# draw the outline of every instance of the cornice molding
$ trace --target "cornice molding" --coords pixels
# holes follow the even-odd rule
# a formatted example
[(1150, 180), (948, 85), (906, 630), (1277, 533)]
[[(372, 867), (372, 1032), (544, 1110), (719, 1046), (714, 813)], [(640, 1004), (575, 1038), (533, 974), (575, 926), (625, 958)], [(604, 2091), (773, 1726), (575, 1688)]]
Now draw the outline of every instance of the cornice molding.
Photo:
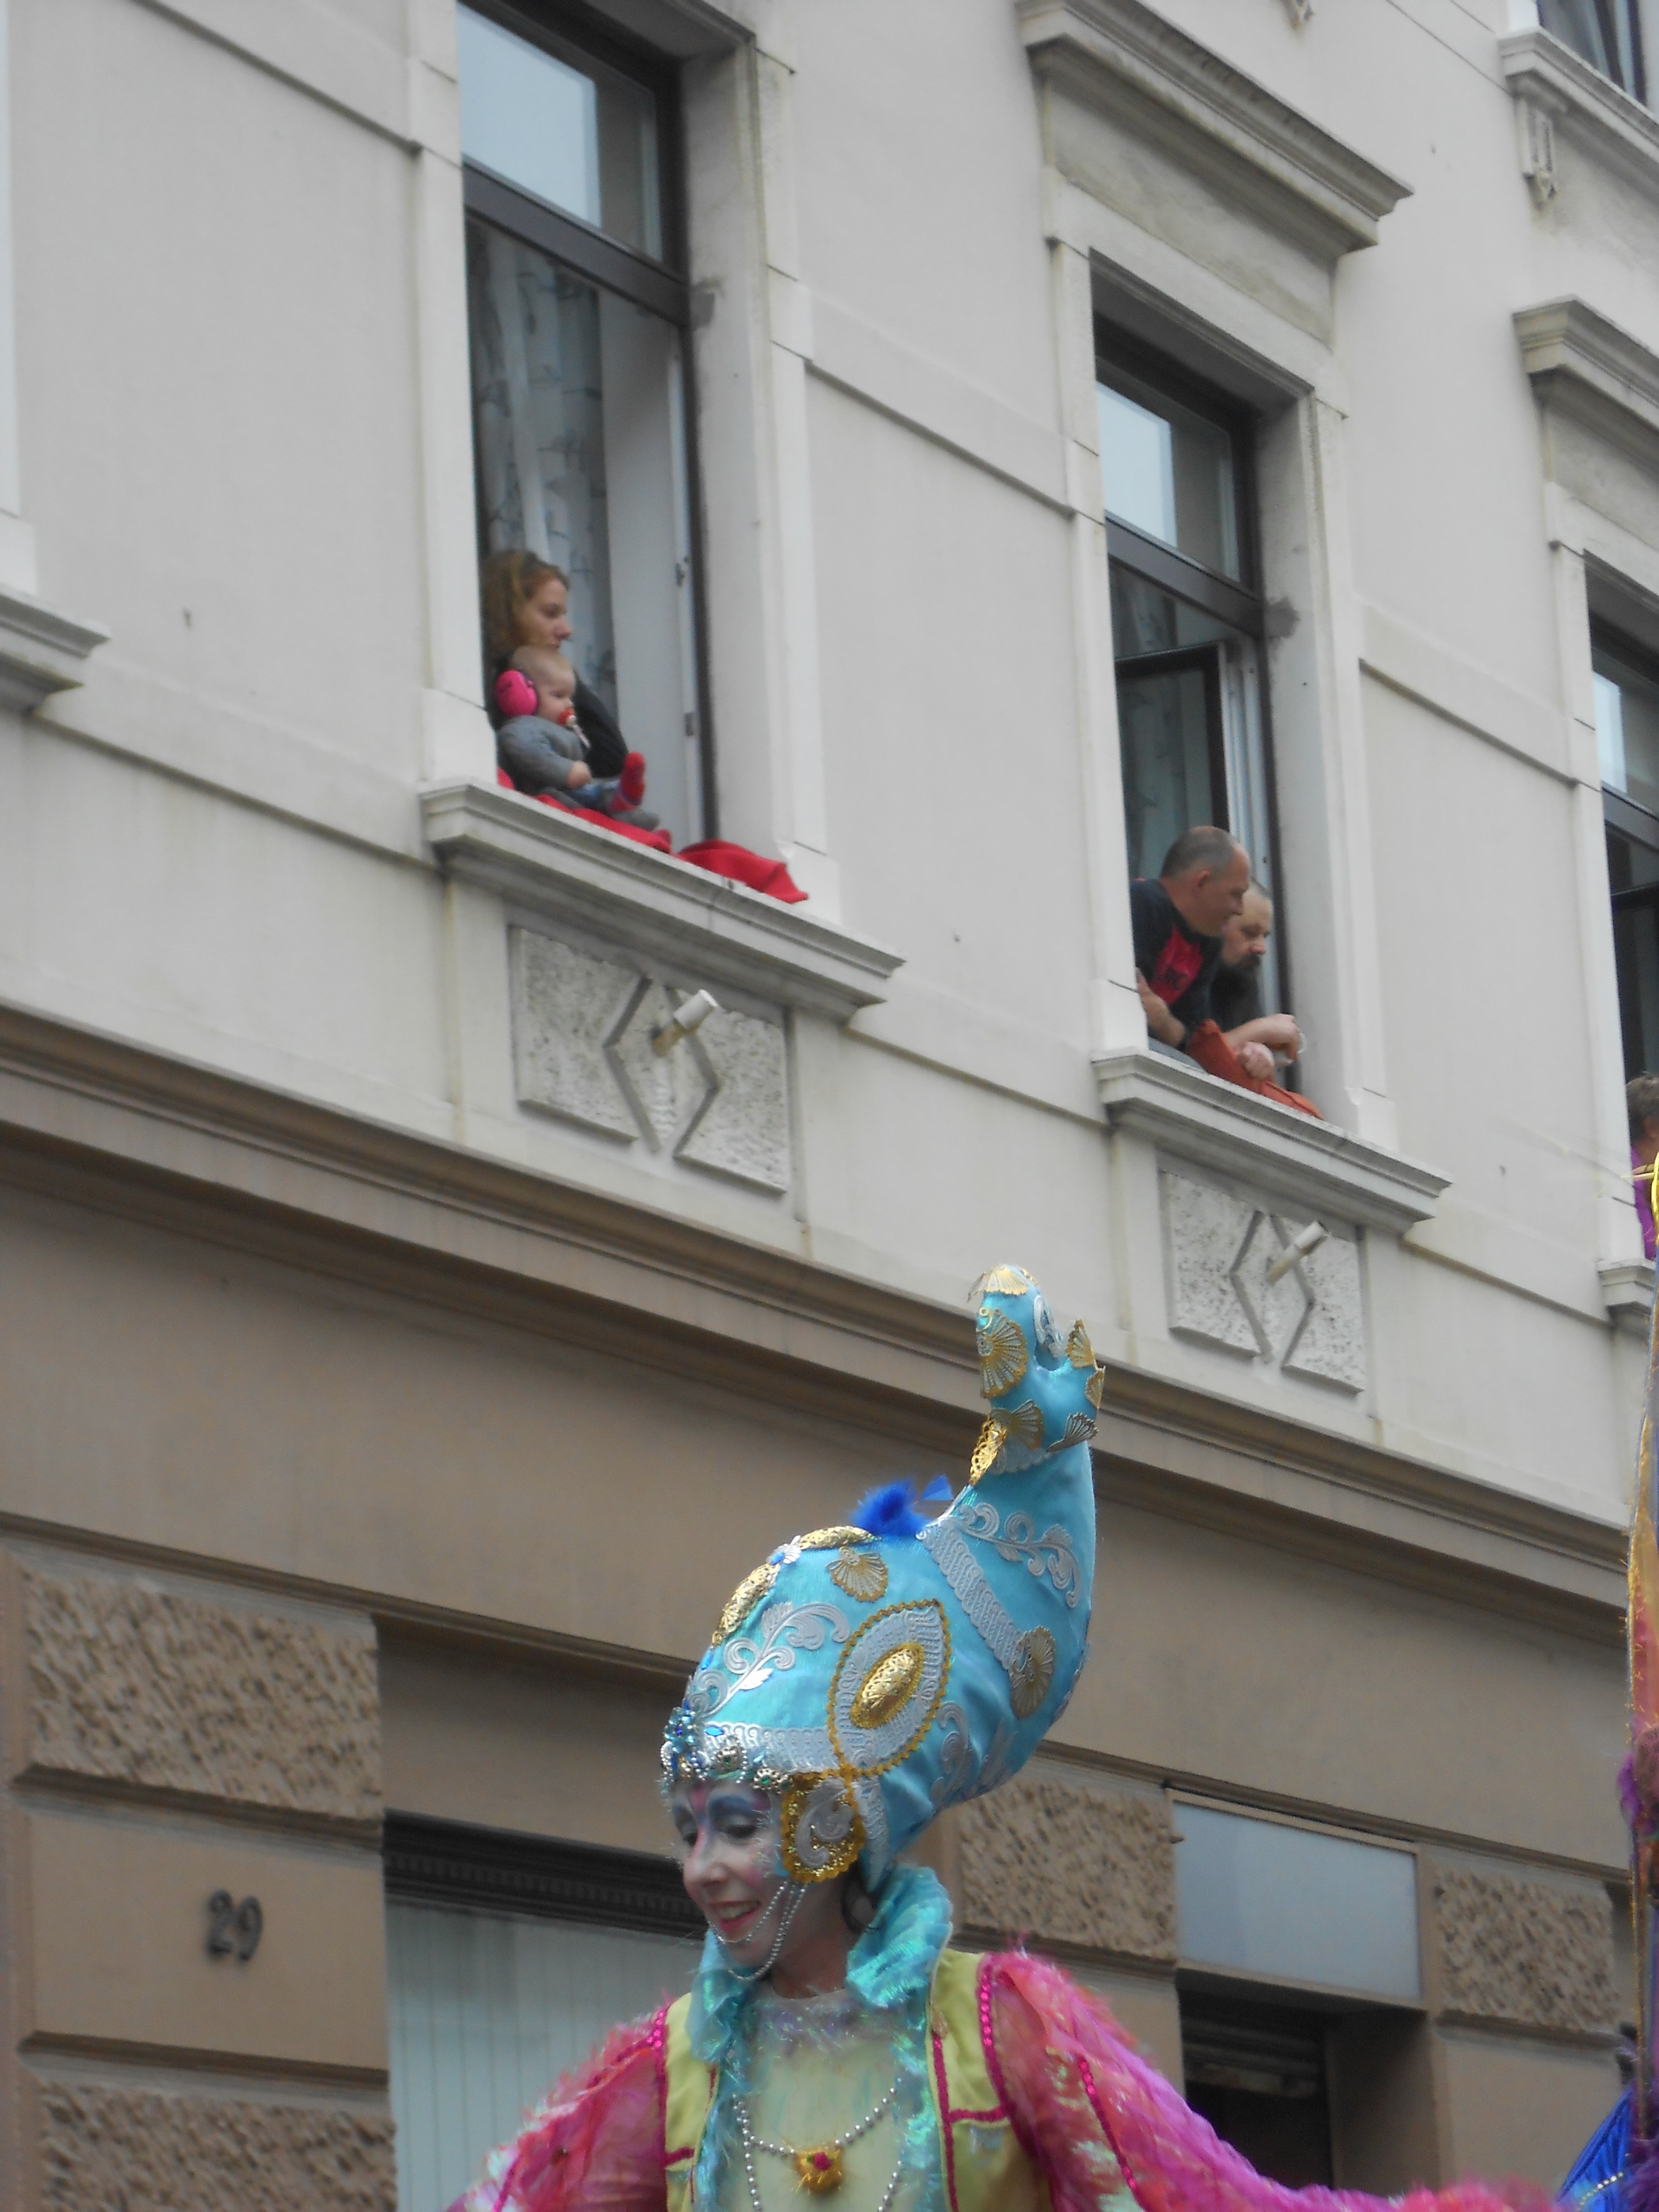
[(1188, 167), (1253, 206), (1256, 213), (1297, 244), (1328, 261), (1376, 242), (1380, 221), (1412, 190), (1138, 0), (1016, 0), (1020, 33), (1036, 72), (1152, 142), (1166, 147)]
[(107, 641), (108, 633), (98, 626), (76, 620), (28, 594), (0, 586), (0, 705), (28, 713), (56, 693), (78, 687), (82, 681), (81, 665), (94, 649)]
[[(284, 1094), (25, 1010), (0, 1006), (0, 1179), (14, 1187), (485, 1324), (546, 1335), (787, 1413), (902, 1443), (921, 1455), (964, 1459), (981, 1415), (971, 1314), (538, 1175), (516, 1165)], [(1615, 1635), (1623, 1595), (1623, 1530), (1573, 1510), (1111, 1361), (1096, 1449), (1103, 1487), (1127, 1503), (1599, 1640)], [(370, 1609), (417, 1632), (511, 1638), (513, 1624), (470, 1622), (358, 1589), (310, 1594)], [(33, 1540), (73, 1546), (87, 1540), (71, 1528), (29, 1528)]]
[(1565, 297), (1516, 313), (1514, 322), (1524, 365), (1537, 397), (1547, 405), (1582, 423), (1650, 469), (1659, 469), (1659, 355), (1580, 299)]
[[(1513, 95), (1544, 117), (1587, 153), (1651, 197), (1659, 198), (1659, 118), (1543, 28), (1528, 28), (1500, 38), (1498, 48), (1505, 80)], [(1550, 139), (1534, 135), (1528, 143), (1526, 168), (1536, 198), (1543, 204), (1559, 189)]]
[(1195, 1065), (1150, 1051), (1126, 1049), (1097, 1057), (1093, 1062), (1108, 1126), (1149, 1139), (1164, 1152), (1210, 1170), (1237, 1176), (1253, 1188), (1311, 1210), (1396, 1235), (1431, 1217), (1450, 1179), (1422, 1164), (1363, 1140), (1334, 1123), (1316, 1120), (1211, 1077)]
[(467, 782), (428, 787), (422, 799), (425, 832), (449, 875), (498, 894), (515, 907), (550, 917), (643, 957), (659, 974), (683, 976), (697, 985), (723, 985), (840, 1022), (884, 999), (886, 981), (903, 963), (900, 956), (805, 911), (499, 787)]

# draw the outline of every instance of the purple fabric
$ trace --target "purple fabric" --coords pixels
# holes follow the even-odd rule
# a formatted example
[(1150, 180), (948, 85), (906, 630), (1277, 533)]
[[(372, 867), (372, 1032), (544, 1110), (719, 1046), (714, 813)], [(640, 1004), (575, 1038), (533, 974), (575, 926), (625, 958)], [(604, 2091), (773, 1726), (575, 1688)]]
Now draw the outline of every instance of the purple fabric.
[(1631, 1156), (1635, 1206), (1643, 1234), (1644, 1255), (1650, 1261), (1656, 1257), (1656, 1225), (1650, 1201), (1650, 1170), (1642, 1164), (1633, 1146)]

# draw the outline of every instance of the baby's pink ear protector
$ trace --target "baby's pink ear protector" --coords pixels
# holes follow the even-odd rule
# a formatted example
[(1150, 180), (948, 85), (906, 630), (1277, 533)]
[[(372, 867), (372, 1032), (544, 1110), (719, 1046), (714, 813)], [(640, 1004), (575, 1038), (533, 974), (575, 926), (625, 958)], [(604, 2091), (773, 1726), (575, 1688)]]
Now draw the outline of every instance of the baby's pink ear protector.
[(498, 676), (495, 688), (495, 702), (501, 714), (507, 718), (536, 714), (538, 710), (538, 697), (534, 687), (521, 672), (509, 668)]

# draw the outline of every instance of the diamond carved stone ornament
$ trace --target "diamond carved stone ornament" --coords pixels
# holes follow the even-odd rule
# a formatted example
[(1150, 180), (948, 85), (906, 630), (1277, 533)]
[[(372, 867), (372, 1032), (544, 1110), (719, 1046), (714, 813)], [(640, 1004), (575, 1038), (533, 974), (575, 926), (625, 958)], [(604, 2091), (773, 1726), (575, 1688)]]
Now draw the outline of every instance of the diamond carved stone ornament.
[(628, 963), (584, 952), (535, 930), (511, 931), (514, 1046), (520, 1102), (589, 1129), (767, 1193), (787, 1192), (791, 1175), (787, 1039), (781, 1023), (721, 1006), (665, 1054), (653, 1050), (653, 1037), (672, 1019), (682, 994)]
[(1366, 1348), (1358, 1243), (1352, 1234), (1334, 1233), (1310, 1252), (1291, 1254), (1291, 1242), (1307, 1224), (1307, 1217), (1279, 1212), (1235, 1193), (1166, 1170), (1160, 1174), (1169, 1321), (1173, 1334), (1293, 1376), (1358, 1393), (1365, 1387)]

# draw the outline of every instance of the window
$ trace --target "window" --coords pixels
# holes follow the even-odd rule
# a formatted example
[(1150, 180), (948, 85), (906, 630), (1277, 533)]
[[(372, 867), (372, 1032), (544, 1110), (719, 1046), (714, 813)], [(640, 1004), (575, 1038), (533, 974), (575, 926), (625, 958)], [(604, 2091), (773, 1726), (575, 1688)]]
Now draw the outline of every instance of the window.
[(1621, 1029), (1626, 1078), (1659, 1072), (1659, 659), (1619, 634), (1592, 624), (1595, 704), (1612, 902)]
[(518, 2129), (526, 2111), (567, 2071), (584, 2060), (618, 2022), (641, 2016), (688, 1988), (699, 1954), (702, 1925), (672, 1862), (395, 1816), (386, 1821), (386, 1860), (391, 2092), (396, 2129), (399, 2212), (442, 2212), (478, 2174), (486, 2154)]
[[(1253, 873), (1271, 892), (1274, 873), (1262, 671), (1264, 613), (1259, 582), (1252, 477), (1253, 418), (1156, 356), (1127, 348), (1103, 329), (1097, 335), (1097, 400), (1103, 501), (1108, 532), (1121, 763), (1131, 876), (1154, 877), (1169, 847), (1184, 829), (1209, 821), (1231, 830), (1249, 853)], [(1264, 1005), (1276, 1004), (1273, 976), (1265, 975)]]
[(1183, 2074), (1188, 2102), (1266, 2177), (1290, 2186), (1331, 2185), (1334, 2177), (1325, 2045), (1328, 2021), (1322, 2015), (1246, 2001), (1182, 1991), (1180, 2003)]
[(1646, 100), (1638, 0), (1538, 0), (1540, 26), (1636, 100)]
[(568, 575), (572, 637), (566, 649), (580, 677), (648, 763), (648, 802), (679, 842), (699, 834), (703, 805), (687, 396), (689, 297), (679, 252), (674, 192), (676, 112), (672, 78), (624, 51), (574, 44), (540, 17), (459, 8), (458, 19), (480, 556), (525, 547)]

